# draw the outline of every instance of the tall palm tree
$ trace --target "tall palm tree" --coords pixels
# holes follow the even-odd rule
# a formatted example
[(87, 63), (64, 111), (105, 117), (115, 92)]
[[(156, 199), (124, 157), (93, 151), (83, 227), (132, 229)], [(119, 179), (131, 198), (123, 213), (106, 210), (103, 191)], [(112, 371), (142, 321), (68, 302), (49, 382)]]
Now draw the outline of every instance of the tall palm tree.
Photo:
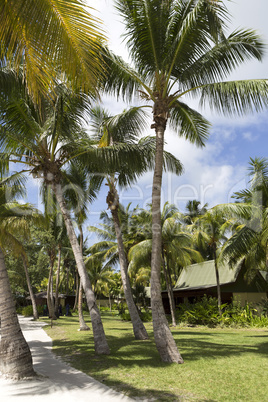
[(100, 49), (103, 39), (100, 28), (100, 22), (90, 14), (83, 0), (0, 0), (0, 17), (1, 21), (0, 28), (0, 38), (1, 42), (0, 53), (0, 62), (1, 66), (5, 64), (13, 66), (14, 72), (18, 73), (22, 63), (23, 73), (28, 91), (36, 103), (40, 104), (40, 95), (46, 95), (60, 73), (63, 74), (77, 86), (95, 92), (97, 80), (101, 70), (101, 64)]
[(151, 127), (156, 132), (156, 151), (152, 195), (153, 229), (152, 249), (151, 292), (152, 310), (155, 341), (162, 360), (168, 362), (183, 362), (167, 323), (162, 304), (160, 280), (161, 262), (161, 196), (163, 152), (165, 132), (168, 123), (180, 135), (199, 146), (204, 146), (209, 130), (209, 123), (203, 116), (184, 102), (187, 95), (200, 96), (201, 105), (207, 104), (213, 109), (226, 115), (242, 114), (249, 111), (262, 109), (268, 102), (268, 84), (266, 80), (222, 81), (234, 70), (250, 58), (261, 60), (264, 52), (264, 45), (259, 36), (252, 30), (237, 30), (226, 37), (225, 31), (229, 15), (223, 2), (211, 0), (163, 0), (116, 0), (117, 11), (123, 16), (125, 24), (125, 37), (134, 68), (128, 65), (118, 57), (110, 55), (108, 51), (104, 55), (109, 61), (108, 76), (104, 85), (105, 90), (129, 98), (135, 93), (140, 95), (141, 100), (147, 101), (153, 112), (153, 123)]
[[(69, 204), (73, 212), (75, 220), (79, 233), (79, 242), (82, 255), (84, 251), (84, 236), (83, 225), (87, 218), (88, 209), (89, 203), (95, 199), (100, 186), (99, 180), (95, 182), (82, 166), (77, 166), (71, 165), (66, 173), (66, 181), (70, 191), (67, 191), (67, 196)], [(78, 308), (80, 331), (90, 330), (84, 319), (82, 306), (83, 304), (83, 289), (81, 281), (79, 279), (79, 275), (77, 275), (77, 292), (76, 296)]]
[(62, 167), (68, 163), (74, 163), (74, 158), (78, 164), (77, 155), (87, 155), (87, 163), (95, 162), (91, 168), (94, 172), (103, 161), (101, 152), (97, 152), (92, 145), (92, 141), (88, 137), (82, 127), (81, 119), (88, 106), (88, 99), (81, 94), (77, 95), (72, 94), (60, 84), (56, 102), (53, 108), (44, 100), (42, 112), (42, 118), (40, 122), (40, 115), (33, 107), (22, 91), (6, 96), (2, 96), (0, 112), (2, 124), (0, 134), (4, 155), (8, 155), (10, 161), (19, 162), (29, 168), (23, 171), (43, 179), (47, 187), (52, 189), (55, 196), (63, 217), (82, 283), (86, 296), (92, 322), (96, 353), (105, 354), (110, 352), (105, 335), (99, 311), (96, 304), (94, 295), (86, 269), (70, 214), (64, 198), (63, 178)]
[[(11, 290), (3, 253), (4, 249), (12, 248), (19, 254), (25, 255), (22, 244), (17, 238), (18, 235), (23, 236), (28, 229), (26, 221), (27, 214), (29, 217), (31, 213), (30, 205), (16, 203), (11, 197), (10, 192), (7, 200), (8, 191), (6, 186), (1, 181), (0, 188), (0, 307), (1, 329), (0, 354), (0, 370), (3, 374), (13, 378), (31, 377), (35, 374), (33, 369), (31, 352), (27, 343), (22, 333), (19, 323)], [(13, 196), (16, 187), (9, 181), (9, 186), (12, 185)]]
[[(106, 176), (107, 185), (109, 189), (106, 201), (112, 216), (117, 242), (119, 260), (124, 292), (132, 323), (135, 338), (141, 340), (148, 339), (148, 335), (144, 325), (141, 320), (134, 302), (128, 272), (128, 262), (125, 249), (119, 212), (119, 196), (116, 187), (117, 182), (122, 185), (132, 183), (136, 181), (138, 176), (146, 171), (151, 165), (154, 153), (150, 143), (145, 144), (142, 153), (138, 159), (129, 160), (127, 166), (123, 165), (118, 177), (113, 173)], [(145, 126), (145, 116), (143, 111), (138, 108), (131, 108), (116, 116), (111, 116), (104, 110), (97, 108), (91, 111), (92, 120), (92, 124), (94, 128), (94, 134), (98, 137), (100, 146), (102, 147), (119, 144), (123, 142), (133, 144), (137, 142), (138, 137)], [(165, 162), (170, 163), (170, 167), (174, 169), (178, 174), (181, 170), (180, 162), (167, 153), (165, 153)], [(144, 144), (144, 138), (139, 142)]]
[[(110, 116), (106, 111), (96, 108), (91, 111), (92, 121), (95, 133), (98, 138), (101, 147), (109, 146), (113, 144), (125, 141), (133, 143), (144, 127), (144, 119), (140, 116), (139, 109), (131, 109), (122, 113), (122, 114), (114, 117)], [(108, 174), (106, 178), (109, 189), (106, 201), (111, 212), (116, 236), (121, 275), (124, 292), (133, 328), (134, 335), (136, 339), (143, 340), (148, 339), (148, 335), (144, 325), (139, 315), (134, 301), (128, 274), (128, 263), (125, 250), (120, 219), (118, 211), (119, 209), (119, 197), (116, 188), (117, 177), (113, 174)], [(126, 167), (123, 167), (122, 172), (123, 180), (132, 181), (136, 180), (137, 175), (141, 167), (140, 160), (133, 160), (128, 163), (127, 169), (129, 172), (128, 177), (125, 171)], [(118, 179), (121, 179), (120, 174)]]

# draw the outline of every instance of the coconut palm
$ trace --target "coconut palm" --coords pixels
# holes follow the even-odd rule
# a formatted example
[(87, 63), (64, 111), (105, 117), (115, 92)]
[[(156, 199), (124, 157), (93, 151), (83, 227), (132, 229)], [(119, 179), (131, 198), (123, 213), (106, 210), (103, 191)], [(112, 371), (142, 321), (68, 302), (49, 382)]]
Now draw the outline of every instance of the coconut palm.
[(27, 343), (22, 333), (19, 323), (11, 290), (4, 258), (4, 250), (12, 249), (18, 255), (22, 255), (26, 261), (26, 256), (21, 241), (18, 240), (17, 236), (25, 236), (28, 232), (27, 217), (32, 216), (32, 210), (30, 204), (20, 204), (13, 200), (13, 196), (20, 193), (19, 188), (10, 180), (8, 180), (8, 185), (12, 187), (12, 193), (7, 190), (7, 178), (1, 182), (0, 187), (0, 283), (0, 307), (1, 329), (0, 354), (0, 371), (5, 375), (14, 378), (32, 377), (35, 374), (33, 369), (31, 352)]
[[(62, 167), (68, 163), (82, 163), (83, 156), (88, 166), (95, 171), (105, 163), (103, 150), (96, 150), (82, 127), (82, 118), (88, 106), (88, 99), (81, 93), (77, 95), (69, 92), (62, 84), (57, 89), (58, 93), (57, 99), (53, 108), (44, 99), (42, 113), (42, 120), (22, 91), (2, 97), (0, 110), (1, 118), (1, 140), (5, 158), (7, 154), (10, 161), (19, 162), (29, 168), (24, 171), (42, 179), (47, 187), (53, 191), (62, 214), (76, 261), (82, 283), (86, 296), (92, 322), (96, 353), (109, 353), (109, 349), (104, 332), (99, 311), (96, 304), (90, 281), (88, 276), (70, 214), (65, 201), (64, 195)], [(110, 149), (105, 153), (110, 152), (110, 157), (114, 152)]]
[[(123, 166), (117, 177), (113, 174), (106, 175), (106, 178), (109, 189), (106, 201), (111, 213), (117, 241), (119, 260), (124, 292), (130, 315), (133, 327), (133, 331), (136, 339), (148, 339), (148, 334), (141, 320), (134, 302), (127, 270), (128, 270), (128, 263), (122, 235), (122, 229), (119, 214), (119, 196), (116, 187), (117, 182), (122, 185), (132, 183), (136, 181), (138, 176), (152, 166), (151, 162), (153, 158), (153, 150), (150, 144), (145, 142), (143, 152), (138, 159), (129, 160), (127, 165)], [(98, 138), (100, 147), (118, 144), (122, 142), (135, 144), (139, 135), (145, 127), (145, 116), (143, 111), (138, 108), (131, 108), (116, 116), (111, 116), (104, 110), (97, 108), (91, 110), (92, 124), (94, 128), (94, 133)], [(179, 162), (169, 154), (165, 152), (165, 159), (164, 163), (177, 173), (181, 172), (181, 166)], [(139, 142), (144, 143), (144, 138)]]
[[(100, 185), (99, 181), (94, 181), (82, 166), (77, 166), (71, 165), (66, 173), (66, 182), (70, 189), (66, 193), (67, 198), (74, 215), (75, 221), (79, 231), (79, 241), (81, 253), (84, 254), (84, 236), (83, 225), (87, 217), (89, 203), (93, 201), (97, 197), (97, 193)], [(76, 300), (78, 297), (78, 310), (80, 331), (89, 330), (89, 328), (84, 319), (83, 312), (83, 289), (81, 281), (79, 281), (79, 275), (77, 275), (77, 290)]]
[(13, 0), (7, 1), (1, 0), (1, 16), (0, 37), (1, 41), (0, 54), (0, 61), (1, 67), (5, 64), (14, 68), (14, 72), (18, 73), (22, 63), (23, 73), (28, 90), (35, 102), (40, 104), (40, 95), (46, 95), (60, 73), (63, 74), (77, 86), (95, 92), (96, 84), (100, 70), (101, 61), (100, 54), (100, 48), (102, 40), (100, 30), (100, 22), (90, 14), (83, 0)]
[(183, 221), (187, 224), (192, 224), (196, 218), (204, 214), (207, 210), (207, 206), (208, 206), (207, 202), (203, 207), (200, 207), (200, 201), (195, 200), (192, 200), (188, 201), (185, 207), (186, 212), (185, 212)]
[(124, 19), (125, 27), (124, 37), (127, 41), (130, 56), (134, 67), (128, 65), (118, 57), (110, 55), (108, 50), (104, 56), (109, 60), (108, 76), (104, 85), (106, 91), (130, 98), (133, 94), (140, 95), (141, 101), (147, 101), (153, 112), (153, 123), (151, 127), (156, 132), (156, 149), (152, 196), (153, 223), (151, 286), (151, 299), (155, 341), (162, 360), (169, 362), (183, 362), (167, 323), (162, 305), (160, 280), (161, 264), (161, 207), (162, 163), (165, 131), (168, 123), (181, 136), (199, 146), (203, 146), (209, 131), (209, 123), (202, 115), (185, 103), (186, 95), (199, 96), (202, 105), (208, 105), (214, 110), (230, 116), (254, 110), (260, 111), (268, 101), (268, 85), (267, 80), (224, 81), (228, 75), (247, 60), (253, 58), (261, 61), (264, 51), (264, 45), (259, 36), (252, 30), (236, 30), (226, 37), (227, 23), (229, 16), (223, 1), (201, 0), (172, 0), (168, 1), (158, 0), (116, 0), (116, 8)]

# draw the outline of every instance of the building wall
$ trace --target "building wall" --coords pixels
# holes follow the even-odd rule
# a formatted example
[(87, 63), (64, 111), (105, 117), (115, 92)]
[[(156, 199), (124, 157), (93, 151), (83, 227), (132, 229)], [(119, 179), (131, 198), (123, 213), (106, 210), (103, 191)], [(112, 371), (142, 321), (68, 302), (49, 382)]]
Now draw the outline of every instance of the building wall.
[(233, 297), (234, 301), (238, 303), (240, 302), (242, 306), (246, 305), (248, 303), (255, 305), (258, 303), (260, 303), (263, 299), (267, 299), (267, 294), (264, 292), (248, 293), (244, 292), (238, 293), (233, 293)]

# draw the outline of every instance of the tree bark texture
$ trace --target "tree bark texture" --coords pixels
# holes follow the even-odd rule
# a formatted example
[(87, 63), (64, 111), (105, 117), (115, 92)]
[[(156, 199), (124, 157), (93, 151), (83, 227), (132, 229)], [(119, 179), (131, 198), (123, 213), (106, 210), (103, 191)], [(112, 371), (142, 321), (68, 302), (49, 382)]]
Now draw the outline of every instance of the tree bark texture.
[(129, 278), (128, 273), (128, 265), (123, 242), (121, 231), (119, 218), (118, 213), (118, 208), (116, 207), (115, 209), (111, 209), (111, 211), (114, 223), (117, 241), (119, 257), (120, 269), (123, 287), (124, 292), (133, 328), (134, 335), (136, 339), (140, 340), (144, 340), (148, 339), (148, 335), (144, 325), (140, 317), (136, 306), (134, 302)]
[(5, 264), (3, 252), (0, 247), (0, 306), (1, 328), (0, 355), (0, 370), (3, 375), (15, 379), (19, 379), (36, 376), (33, 369), (31, 352), (21, 330), (19, 323), (11, 290), (8, 276)]
[(151, 301), (153, 324), (155, 342), (162, 361), (166, 362), (183, 363), (183, 360), (179, 352), (167, 322), (163, 306), (161, 292), (161, 284), (160, 280), (161, 270), (162, 230), (161, 221), (161, 188), (162, 182), (163, 160), (165, 121), (162, 122), (160, 117), (160, 124), (155, 117), (156, 124), (153, 125), (156, 133), (156, 151), (152, 195), (152, 248), (151, 271)]
[(29, 275), (26, 258), (22, 255), (23, 264), (26, 278), (28, 288), (32, 304), (33, 310), (33, 316), (35, 320), (39, 319), (39, 314), (38, 314), (36, 302), (35, 297), (33, 292)]
[(79, 326), (79, 331), (86, 331), (90, 329), (86, 323), (84, 318), (83, 311), (83, 288), (80, 280), (79, 290), (78, 301), (78, 308), (79, 322), (80, 328)]
[(93, 291), (89, 277), (87, 273), (86, 268), (77, 238), (70, 215), (63, 197), (62, 188), (60, 184), (54, 184), (53, 182), (52, 187), (63, 216), (71, 246), (73, 251), (77, 266), (80, 278), (85, 294), (91, 318), (94, 339), (95, 349), (96, 354), (109, 354), (110, 350), (106, 339), (102, 322), (99, 310), (96, 304), (95, 296)]

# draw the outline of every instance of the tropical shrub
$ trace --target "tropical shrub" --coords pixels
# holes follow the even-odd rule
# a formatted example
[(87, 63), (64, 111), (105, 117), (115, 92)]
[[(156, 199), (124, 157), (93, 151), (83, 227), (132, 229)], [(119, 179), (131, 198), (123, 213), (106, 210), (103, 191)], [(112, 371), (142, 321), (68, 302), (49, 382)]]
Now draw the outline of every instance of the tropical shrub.
[[(18, 312), (18, 308), (17, 311), (18, 313), (21, 313), (23, 316), (28, 317), (33, 316), (33, 309), (32, 305), (27, 305), (29, 306), (26, 306), (20, 309), (20, 312), (19, 312)], [(39, 315), (42, 315), (43, 313), (43, 307), (41, 306), (37, 306), (37, 310)]]
[(263, 327), (268, 326), (268, 318), (264, 309), (261, 315), (257, 314), (257, 310), (248, 304), (243, 307), (240, 303), (222, 304), (222, 316), (220, 317), (218, 310), (217, 302), (216, 298), (204, 296), (201, 300), (199, 300), (192, 304), (181, 304), (176, 311), (176, 319), (178, 323), (182, 323), (188, 325), (224, 326), (245, 327)]

